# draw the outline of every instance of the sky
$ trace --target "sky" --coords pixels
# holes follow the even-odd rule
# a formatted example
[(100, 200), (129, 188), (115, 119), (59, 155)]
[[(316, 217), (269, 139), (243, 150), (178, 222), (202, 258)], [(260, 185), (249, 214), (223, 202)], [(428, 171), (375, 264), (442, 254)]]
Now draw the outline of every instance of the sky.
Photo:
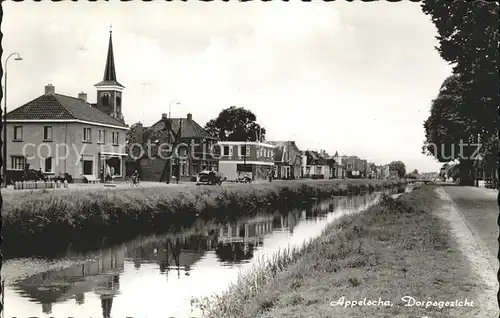
[(403, 160), (409, 172), (416, 168), (421, 172), (438, 171), (441, 165), (431, 157), (420, 154), (424, 138), (423, 123), (430, 113), (431, 100), (436, 97), (441, 83), (452, 71), (435, 49), (437, 32), (429, 17), (423, 14), (418, 3), (362, 2), (226, 2), (121, 2), (115, 1), (95, 3), (79, 1), (62, 3), (42, 2), (3, 2), (3, 64), (8, 53), (19, 52), (23, 61), (8, 60), (8, 110), (12, 110), (43, 94), (45, 84), (54, 84), (56, 92), (76, 97), (80, 91), (87, 92), (90, 103), (96, 101), (95, 84), (102, 80), (111, 24), (117, 79), (125, 88), (122, 103), (126, 123), (130, 125), (139, 121), (146, 125), (154, 123), (169, 111), (170, 102), (177, 99), (181, 104), (171, 106), (172, 117), (184, 117), (189, 113), (202, 126), (225, 108), (235, 105), (251, 110), (257, 117), (257, 122), (268, 130), (266, 140), (295, 140), (301, 149), (324, 149), (331, 154), (354, 155), (383, 165), (394, 160)]

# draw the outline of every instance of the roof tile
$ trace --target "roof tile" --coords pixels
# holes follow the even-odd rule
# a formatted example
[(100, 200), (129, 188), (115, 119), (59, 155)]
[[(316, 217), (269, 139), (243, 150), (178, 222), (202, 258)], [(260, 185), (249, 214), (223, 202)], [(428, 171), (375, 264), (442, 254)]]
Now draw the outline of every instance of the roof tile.
[(54, 94), (50, 95), (43, 95), (12, 111), (7, 114), (7, 119), (18, 120), (78, 120), (87, 121), (95, 123), (127, 127), (126, 125), (102, 112), (81, 99), (60, 94)]

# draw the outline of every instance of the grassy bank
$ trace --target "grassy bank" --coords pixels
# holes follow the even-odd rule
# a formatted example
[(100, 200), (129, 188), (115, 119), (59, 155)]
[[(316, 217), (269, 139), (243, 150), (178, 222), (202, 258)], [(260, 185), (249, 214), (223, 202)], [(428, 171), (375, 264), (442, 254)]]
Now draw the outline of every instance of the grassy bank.
[(181, 227), (191, 225), (197, 218), (226, 221), (243, 216), (250, 216), (267, 209), (285, 209), (310, 198), (320, 198), (336, 195), (357, 194), (363, 192), (392, 187), (398, 184), (398, 181), (384, 180), (332, 180), (330, 181), (301, 181), (279, 182), (245, 185), (233, 185), (205, 187), (201, 186), (181, 187), (110, 189), (94, 189), (86, 191), (53, 191), (49, 190), (11, 193), (5, 194), (2, 213), (4, 222), (3, 232), (6, 239), (3, 247), (8, 249), (8, 241), (16, 242), (16, 246), (29, 244), (33, 247), (67, 243), (71, 241), (85, 241), (89, 243), (93, 240), (99, 241), (106, 236), (130, 236), (158, 231), (177, 230)]
[[(473, 307), (459, 307), (449, 308), (406, 306), (401, 297), (408, 296), (425, 302), (429, 300), (436, 301), (474, 300), (476, 281), (470, 277), (470, 269), (448, 232), (446, 226), (431, 213), (440, 203), (433, 186), (427, 186), (404, 195), (395, 200), (385, 196), (378, 205), (359, 215), (347, 217), (328, 227), (320, 237), (299, 250), (284, 252), (246, 274), (224, 294), (201, 302), (201, 308), (205, 310), (206, 317), (422, 317), (476, 317), (477, 302)], [(333, 306), (331, 302), (338, 302), (342, 296), (347, 301), (375, 300), (377, 306), (339, 305)], [(388, 303), (378, 305), (379, 300), (391, 302), (392, 306)]]

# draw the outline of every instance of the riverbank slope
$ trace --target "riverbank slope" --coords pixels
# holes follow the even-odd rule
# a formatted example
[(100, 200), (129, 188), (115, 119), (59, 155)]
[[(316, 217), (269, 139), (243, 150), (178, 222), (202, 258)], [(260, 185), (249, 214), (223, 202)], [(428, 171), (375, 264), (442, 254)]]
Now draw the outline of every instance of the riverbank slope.
[[(224, 294), (203, 302), (201, 306), (206, 312), (206, 317), (409, 317), (485, 317), (489, 314), (486, 301), (480, 294), (485, 285), (473, 271), (460, 245), (451, 234), (449, 224), (436, 214), (444, 205), (436, 186), (426, 186), (395, 199), (385, 196), (380, 204), (358, 215), (348, 217), (328, 227), (320, 237), (308, 244), (301, 250), (288, 252), (274, 257), (272, 261), (244, 276)], [(421, 306), (413, 300), (425, 302)], [(433, 301), (426, 307), (428, 300)]]
[(115, 189), (90, 189), (86, 191), (70, 191), (66, 189), (23, 191), (4, 194), (3, 213), (4, 224), (3, 233), (6, 240), (3, 246), (4, 250), (9, 248), (8, 242), (16, 242), (15, 247), (30, 246), (34, 251), (49, 246), (55, 249), (65, 247), (70, 242), (90, 245), (99, 243), (103, 237), (112, 237), (117, 240), (152, 232), (163, 232), (188, 226), (199, 218), (225, 221), (242, 216), (251, 216), (264, 210), (287, 209), (312, 198), (321, 198), (337, 195), (348, 195), (394, 187), (405, 183), (397, 180), (347, 180), (301, 181), (297, 181), (250, 184), (215, 186), (192, 186)]

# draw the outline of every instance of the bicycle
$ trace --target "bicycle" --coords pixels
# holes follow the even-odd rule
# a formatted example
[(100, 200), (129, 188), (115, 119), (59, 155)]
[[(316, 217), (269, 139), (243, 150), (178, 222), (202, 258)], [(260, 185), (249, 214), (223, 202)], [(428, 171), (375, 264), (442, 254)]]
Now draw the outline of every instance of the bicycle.
[(131, 187), (135, 187), (134, 186), (138, 187), (140, 183), (139, 177), (137, 176), (135, 177), (133, 176), (129, 178), (129, 183)]

